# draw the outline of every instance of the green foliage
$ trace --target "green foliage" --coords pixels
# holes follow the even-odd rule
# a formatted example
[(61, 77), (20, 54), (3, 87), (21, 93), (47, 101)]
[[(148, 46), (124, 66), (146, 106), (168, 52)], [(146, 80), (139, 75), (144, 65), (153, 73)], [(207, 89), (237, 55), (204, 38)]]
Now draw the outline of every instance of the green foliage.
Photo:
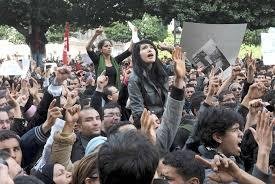
[(24, 36), (20, 33), (14, 28), (7, 26), (0, 26), (0, 39), (7, 40), (15, 44), (21, 44), (25, 42), (25, 40)]
[(116, 22), (114, 22), (111, 26), (104, 29), (104, 31), (107, 37), (108, 38), (117, 42), (119, 41), (122, 42), (126, 42), (130, 41), (131, 37), (131, 30), (130, 32), (129, 28), (126, 23)]
[[(162, 21), (155, 16), (151, 16), (145, 13), (142, 19), (137, 19), (132, 21), (135, 26), (139, 29), (139, 37), (143, 39), (148, 39), (154, 41), (163, 41), (167, 36), (167, 26), (163, 25)], [(116, 22), (111, 25), (111, 26), (106, 28), (105, 31), (107, 37), (115, 41), (128, 42), (131, 38), (131, 32), (126, 22)]]
[(243, 44), (244, 42), (247, 45), (260, 45), (261, 43), (261, 33), (266, 32), (268, 31), (265, 29), (261, 29), (257, 30), (247, 30), (244, 36)]
[[(143, 9), (143, 1), (137, 0), (92, 0), (94, 1), (86, 0), (0, 0), (0, 25), (6, 25), (14, 28), (26, 38), (26, 42), (30, 45), (34, 45), (37, 35), (39, 35), (41, 43), (48, 43), (45, 34), (52, 25), (64, 25), (66, 21), (69, 21), (71, 26), (81, 28), (83, 29), (94, 28), (100, 25), (110, 25), (113, 21), (131, 20), (134, 18), (140, 18), (145, 13), (139, 9)], [(60, 34), (58, 33), (49, 37), (50, 39), (60, 41)], [(53, 28), (50, 32), (54, 31)]]
[(171, 21), (173, 17), (182, 22), (185, 21), (203, 23), (248, 23), (248, 27), (254, 29), (260, 29), (270, 27), (275, 25), (275, 21), (274, 17), (275, 13), (275, 3), (270, 0), (261, 0), (239, 1), (235, 1), (231, 0), (227, 1), (221, 0), (202, 0), (198, 1), (194, 0), (144, 0), (148, 12), (151, 12), (151, 14), (159, 16), (167, 23)]
[[(164, 39), (163, 43), (164, 43), (168, 45), (174, 45), (174, 34), (173, 36), (172, 32), (168, 31), (167, 37)], [(166, 57), (167, 58), (171, 58), (172, 56), (170, 52), (166, 51), (164, 51), (158, 50), (159, 55), (158, 53), (158, 55), (160, 59), (162, 59)]]
[(251, 52), (251, 50), (253, 54), (253, 58), (261, 58), (262, 55), (261, 51), (261, 47), (260, 46), (250, 45), (242, 44), (240, 49), (239, 56), (240, 58), (244, 58), (246, 54)]
[(50, 27), (46, 34), (46, 36), (49, 42), (58, 43), (62, 43), (64, 39), (64, 35), (65, 27), (64, 25), (54, 25)]

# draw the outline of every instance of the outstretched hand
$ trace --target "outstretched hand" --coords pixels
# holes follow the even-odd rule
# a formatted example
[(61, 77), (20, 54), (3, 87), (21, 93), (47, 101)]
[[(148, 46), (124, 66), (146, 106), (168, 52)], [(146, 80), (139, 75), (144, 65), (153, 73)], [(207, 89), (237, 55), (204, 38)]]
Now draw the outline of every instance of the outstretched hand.
[(103, 88), (107, 86), (108, 82), (108, 76), (104, 75), (106, 74), (106, 70), (104, 70), (97, 79), (97, 91), (103, 91)]
[(196, 155), (195, 158), (197, 160), (201, 163), (207, 167), (212, 169), (214, 172), (208, 176), (209, 178), (210, 179), (216, 182), (221, 183), (230, 183), (234, 181), (238, 176), (241, 172), (241, 170), (232, 160), (228, 158), (224, 155), (215, 155), (213, 160), (209, 161), (205, 159), (198, 155)]
[(151, 112), (146, 109), (145, 108), (141, 116), (141, 131), (148, 137), (151, 142), (151, 143), (155, 144), (156, 142), (156, 132), (154, 120), (152, 115)]
[(81, 107), (78, 105), (74, 105), (74, 106), (67, 109), (65, 115), (65, 120), (66, 122), (63, 128), (62, 132), (65, 133), (72, 133), (79, 118)]
[(253, 135), (253, 136), (259, 147), (260, 150), (260, 148), (263, 149), (268, 153), (269, 153), (272, 147), (272, 133), (273, 127), (275, 124), (275, 118), (272, 119), (271, 114), (270, 112), (265, 112), (265, 110), (258, 112), (256, 118), (257, 123), (256, 130), (255, 129), (251, 127), (249, 128)]
[(61, 67), (57, 68), (56, 73), (55, 71), (56, 77), (56, 83), (57, 81), (60, 86), (63, 82), (64, 81), (70, 76), (71, 72), (71, 68), (67, 66), (63, 67)]
[(186, 55), (185, 51), (183, 54), (181, 47), (177, 46), (174, 50), (172, 56), (173, 60), (175, 63), (175, 73), (177, 78), (184, 78), (186, 74), (186, 67), (185, 65)]
[(103, 32), (104, 31), (102, 26), (99, 26), (95, 31), (95, 35), (98, 36), (102, 34)]

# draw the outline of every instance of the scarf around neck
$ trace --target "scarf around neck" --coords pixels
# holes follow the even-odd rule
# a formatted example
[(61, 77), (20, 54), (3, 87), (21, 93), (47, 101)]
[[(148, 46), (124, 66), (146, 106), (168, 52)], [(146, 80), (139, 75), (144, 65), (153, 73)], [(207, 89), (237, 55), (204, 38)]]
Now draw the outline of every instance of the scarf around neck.
[[(120, 88), (120, 67), (119, 65), (113, 57), (111, 57), (111, 62), (114, 67), (116, 71), (116, 86), (119, 90)], [(101, 54), (100, 56), (99, 63), (97, 71), (97, 77), (100, 76), (101, 73), (105, 70), (106, 70), (106, 66), (104, 56)]]

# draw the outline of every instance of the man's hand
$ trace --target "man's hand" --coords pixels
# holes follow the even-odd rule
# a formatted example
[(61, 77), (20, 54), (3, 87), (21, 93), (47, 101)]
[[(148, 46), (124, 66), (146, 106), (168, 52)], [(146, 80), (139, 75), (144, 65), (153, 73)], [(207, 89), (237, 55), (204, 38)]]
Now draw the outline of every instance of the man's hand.
[(62, 108), (57, 107), (55, 106), (56, 100), (54, 99), (50, 104), (50, 105), (48, 110), (47, 119), (42, 126), (43, 132), (46, 133), (49, 131), (54, 124), (57, 118), (61, 118), (63, 117), (62, 112)]
[(97, 86), (96, 90), (100, 92), (102, 92), (105, 86), (106, 87), (108, 83), (108, 78), (109, 77), (105, 76), (106, 72), (105, 69), (97, 79)]
[(5, 164), (0, 163), (0, 172), (1, 184), (14, 184), (14, 183), (10, 176), (8, 172), (9, 168), (8, 170), (8, 166), (4, 165)]
[(22, 113), (20, 108), (20, 104), (14, 99), (8, 89), (7, 91), (7, 96), (6, 94), (7, 101), (9, 104), (14, 110), (14, 118), (22, 118)]
[(257, 99), (262, 97), (265, 93), (267, 89), (263, 83), (256, 83), (252, 84), (249, 88), (249, 90), (246, 96), (249, 100)]
[(254, 138), (258, 145), (258, 150), (256, 166), (263, 172), (267, 174), (268, 174), (269, 166), (269, 154), (271, 150), (273, 141), (272, 138), (272, 134), (273, 128), (275, 124), (275, 118), (272, 119), (271, 114), (272, 113), (268, 112), (263, 111), (258, 113), (256, 118), (257, 122), (256, 130), (251, 127), (249, 128), (253, 134)]
[(222, 82), (220, 78), (217, 76), (215, 76), (211, 78), (210, 77), (208, 91), (208, 95), (206, 96), (210, 96), (212, 97), (217, 94), (218, 91), (220, 87)]
[(207, 177), (212, 180), (219, 183), (230, 183), (237, 179), (241, 173), (241, 170), (232, 160), (228, 158), (224, 155), (218, 156), (220, 155), (215, 155), (213, 160), (211, 162), (203, 158), (198, 155), (196, 155), (195, 158), (201, 163), (214, 171), (215, 172), (211, 174)]
[(156, 130), (154, 120), (152, 116), (151, 112), (146, 109), (145, 108), (141, 116), (141, 132), (142, 132), (148, 137), (152, 144), (155, 144), (156, 142)]
[(69, 108), (66, 110), (65, 119), (66, 122), (63, 128), (62, 133), (72, 133), (74, 129), (75, 125), (77, 122), (78, 121), (81, 108), (79, 105), (74, 105), (73, 107)]
[(269, 153), (272, 147), (272, 133), (273, 127), (275, 124), (275, 119), (271, 117), (271, 112), (265, 112), (265, 110), (258, 112), (256, 118), (257, 122), (256, 131), (255, 129), (251, 127), (249, 128), (251, 131), (259, 147), (260, 148), (258, 149), (263, 148), (266, 153)]
[(67, 109), (73, 106), (73, 104), (74, 106), (76, 102), (78, 98), (78, 96), (77, 91), (75, 91), (69, 92), (68, 90), (66, 101), (64, 107), (66, 109)]
[(61, 67), (57, 68), (56, 73), (55, 71), (56, 77), (55, 79), (58, 84), (58, 85), (62, 85), (63, 82), (70, 76), (71, 72), (71, 71), (70, 67), (64, 66), (66, 67)]
[(246, 57), (247, 75), (247, 82), (251, 84), (252, 82), (253, 84), (254, 76), (254, 75), (256, 71), (256, 63), (255, 65), (256, 61), (252, 58), (252, 50), (250, 54), (249, 57), (247, 53)]
[(30, 79), (33, 81), (33, 86), (32, 88), (29, 84), (29, 91), (30, 95), (34, 96), (32, 97), (37, 97), (38, 95), (39, 85), (37, 81), (33, 78)]
[(29, 96), (29, 89), (28, 91), (29, 87), (29, 80), (25, 79), (22, 79), (21, 82), (21, 88), (19, 93), (22, 95), (26, 95)]
[(254, 117), (258, 114), (259, 110), (260, 112), (262, 111), (264, 106), (262, 100), (263, 99), (253, 99), (255, 100), (251, 100), (249, 103), (249, 112), (250, 116)]

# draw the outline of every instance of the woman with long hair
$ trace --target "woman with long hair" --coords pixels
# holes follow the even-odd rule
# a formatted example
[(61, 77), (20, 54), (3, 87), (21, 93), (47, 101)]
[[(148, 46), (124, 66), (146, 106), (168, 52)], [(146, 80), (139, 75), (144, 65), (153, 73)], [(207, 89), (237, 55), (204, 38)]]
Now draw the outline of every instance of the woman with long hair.
[(132, 55), (133, 68), (133, 72), (129, 80), (128, 89), (130, 101), (130, 106), (135, 124), (139, 128), (140, 124), (139, 120), (145, 107), (160, 118), (164, 112), (164, 108), (168, 93), (168, 76), (164, 69), (164, 66), (158, 58), (158, 54), (156, 46), (151, 41), (147, 40), (142, 40), (134, 45)]

